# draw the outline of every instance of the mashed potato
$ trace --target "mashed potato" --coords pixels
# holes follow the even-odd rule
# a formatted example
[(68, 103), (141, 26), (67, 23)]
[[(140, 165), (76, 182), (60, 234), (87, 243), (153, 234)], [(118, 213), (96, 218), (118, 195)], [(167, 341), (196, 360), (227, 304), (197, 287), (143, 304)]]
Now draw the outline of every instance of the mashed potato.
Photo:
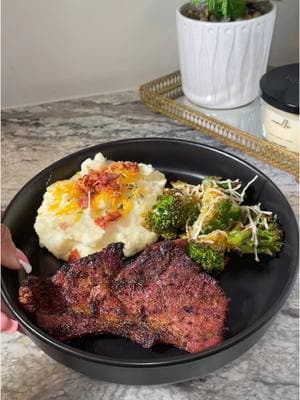
[(57, 257), (66, 260), (74, 260), (80, 257), (86, 256), (100, 250), (112, 242), (123, 242), (125, 256), (131, 256), (157, 240), (157, 235), (144, 227), (145, 216), (155, 203), (158, 196), (162, 194), (166, 181), (165, 176), (150, 165), (140, 164), (129, 162), (115, 162), (106, 160), (102, 154), (98, 153), (93, 160), (88, 159), (82, 163), (81, 170), (69, 179), (56, 182), (48, 187), (38, 212), (34, 227), (40, 241), (40, 245), (46, 248)]

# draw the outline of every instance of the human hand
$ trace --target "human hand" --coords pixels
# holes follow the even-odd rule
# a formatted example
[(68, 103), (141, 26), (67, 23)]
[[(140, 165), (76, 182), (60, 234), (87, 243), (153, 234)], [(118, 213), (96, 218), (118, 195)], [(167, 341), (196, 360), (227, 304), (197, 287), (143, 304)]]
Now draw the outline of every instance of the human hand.
[[(1, 265), (11, 269), (19, 269), (23, 267), (27, 273), (31, 272), (32, 268), (26, 255), (19, 249), (17, 249), (13, 242), (10, 231), (7, 226), (1, 224)], [(18, 331), (18, 322), (14, 320), (9, 318), (6, 314), (1, 311), (1, 323), (0, 330), (3, 331), (12, 333)]]

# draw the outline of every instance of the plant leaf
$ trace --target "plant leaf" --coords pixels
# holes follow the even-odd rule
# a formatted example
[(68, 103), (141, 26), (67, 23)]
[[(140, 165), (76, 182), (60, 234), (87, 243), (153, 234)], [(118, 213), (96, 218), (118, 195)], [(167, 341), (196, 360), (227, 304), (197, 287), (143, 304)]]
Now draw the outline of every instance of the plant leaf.
[[(211, 14), (218, 18), (222, 18), (222, 17), (226, 18), (235, 19), (243, 17), (245, 13), (246, 9), (246, 0), (206, 0), (207, 7)], [(192, 0), (192, 5), (193, 2), (198, 0)]]
[(191, 4), (195, 7), (199, 7), (201, 3), (201, 0), (191, 0)]

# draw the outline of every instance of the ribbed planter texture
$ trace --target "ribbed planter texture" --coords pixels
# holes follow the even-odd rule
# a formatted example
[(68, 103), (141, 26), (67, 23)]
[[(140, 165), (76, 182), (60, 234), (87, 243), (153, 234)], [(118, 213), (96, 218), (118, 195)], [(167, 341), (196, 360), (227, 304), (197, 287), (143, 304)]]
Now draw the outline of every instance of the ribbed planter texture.
[(228, 22), (206, 22), (185, 17), (181, 11), (186, 5), (179, 8), (176, 12), (178, 44), (180, 67), (183, 91), (185, 95), (191, 102), (205, 107), (223, 109), (240, 107), (253, 101), (260, 94), (259, 80), (266, 71), (272, 39), (276, 13), (276, 5), (272, 2), (270, 11), (262, 16), (247, 20)]

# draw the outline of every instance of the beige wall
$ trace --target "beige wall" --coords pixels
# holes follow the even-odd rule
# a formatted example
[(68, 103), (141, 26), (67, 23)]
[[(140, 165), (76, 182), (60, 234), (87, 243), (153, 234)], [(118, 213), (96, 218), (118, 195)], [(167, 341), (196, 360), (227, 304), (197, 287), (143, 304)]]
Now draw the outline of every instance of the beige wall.
[[(175, 22), (175, 10), (184, 0), (125, 0), (119, 1), (85, 0), (2, 0), (2, 107), (39, 103), (79, 96), (138, 87), (142, 83), (178, 68)], [(297, 27), (298, 23), (298, 0), (284, 0), (280, 4), (270, 63), (276, 65), (296, 61), (298, 57)]]
[(277, 7), (277, 16), (270, 56), (270, 64), (275, 66), (297, 62), (299, 61), (299, 0), (283, 0), (279, 1), (276, 1)]

